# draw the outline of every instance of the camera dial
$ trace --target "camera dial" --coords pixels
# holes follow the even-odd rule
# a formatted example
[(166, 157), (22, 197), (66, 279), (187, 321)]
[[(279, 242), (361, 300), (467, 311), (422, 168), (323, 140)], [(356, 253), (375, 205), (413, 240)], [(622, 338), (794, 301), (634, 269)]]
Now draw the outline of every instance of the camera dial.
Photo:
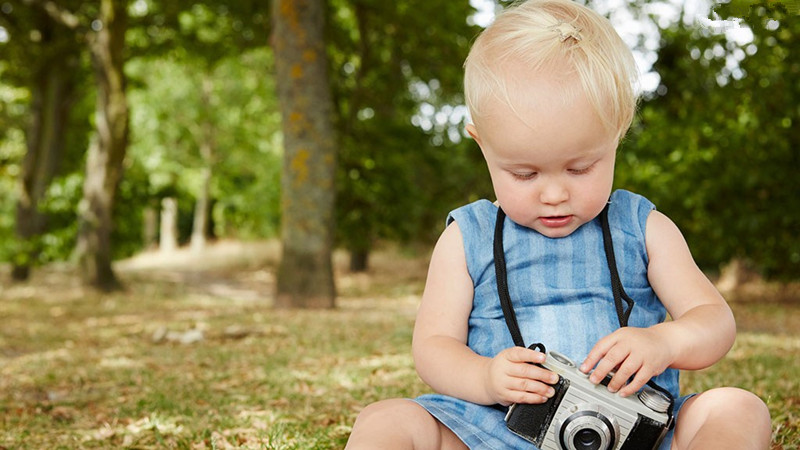
[(570, 367), (576, 367), (575, 363), (570, 359), (566, 356), (556, 351), (551, 351), (547, 354), (559, 363), (565, 366)]
[(671, 401), (664, 394), (648, 386), (646, 386), (639, 392), (638, 397), (642, 403), (655, 412), (664, 413), (668, 411)]
[(553, 430), (560, 449), (565, 450), (610, 450), (615, 448), (619, 440), (619, 426), (612, 413), (599, 405), (591, 404), (578, 404), (571, 407), (566, 413), (566, 418), (557, 421), (556, 426)]

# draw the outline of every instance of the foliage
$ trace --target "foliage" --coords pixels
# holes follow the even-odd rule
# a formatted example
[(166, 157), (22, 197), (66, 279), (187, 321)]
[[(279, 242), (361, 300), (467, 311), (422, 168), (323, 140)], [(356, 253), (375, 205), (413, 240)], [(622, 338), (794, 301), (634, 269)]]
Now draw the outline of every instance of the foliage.
[[(214, 2), (166, 2), (142, 0), (131, 3), (132, 26), (128, 34), (129, 54), (134, 57), (126, 71), (136, 76), (130, 84), (137, 102), (143, 97), (162, 107), (180, 111), (180, 106), (198, 105), (198, 76), (204, 73), (216, 78), (219, 109), (211, 112), (215, 125), (221, 128), (219, 142), (223, 153), (216, 168), (223, 173), (214, 187), (218, 199), (214, 213), (220, 231), (240, 237), (273, 235), (278, 223), (278, 148), (280, 143), (270, 75), (272, 61), (265, 48), (268, 20), (260, 2), (239, 1), (225, 6)], [(7, 200), (16, 199), (19, 165), (24, 154), (33, 64), (47, 55), (67, 53), (65, 46), (83, 46), (79, 33), (71, 33), (56, 23), (52, 25), (65, 36), (57, 45), (42, 45), (47, 30), (38, 25), (50, 19), (34, 5), (3, 3), (0, 25), (5, 33), (0, 61), (3, 78), (0, 101), (0, 165), (5, 176), (0, 191)], [(118, 258), (142, 249), (142, 209), (170, 189), (183, 196), (181, 220), (191, 216), (198, 168), (196, 150), (187, 141), (187, 121), (175, 123), (167, 114), (162, 121), (137, 129), (139, 122), (134, 121), (133, 136), (156, 131), (180, 138), (180, 146), (165, 157), (162, 149), (172, 143), (153, 143), (156, 136), (142, 142), (155, 150), (133, 146), (134, 157), (128, 158), (115, 209), (114, 252)], [(71, 101), (65, 158), (39, 209), (47, 215), (47, 231), (32, 244), (44, 249), (36, 264), (67, 259), (74, 249), (76, 228), (75, 218), (84, 176), (85, 153), (91, 136), (94, 95), (88, 57), (83, 49), (81, 59), (72, 76), (79, 80), (79, 87)], [(0, 259), (8, 261), (14, 253), (14, 202), (3, 202), (0, 236), (7, 237), (0, 246)], [(58, 4), (74, 12), (75, 17), (92, 17), (97, 11), (96, 5), (75, 0)], [(157, 65), (161, 57), (166, 65), (173, 64), (173, 78), (152, 80), (158, 73), (146, 73), (146, 61)], [(165, 187), (159, 175), (180, 173), (180, 185)], [(161, 157), (156, 168), (142, 164), (140, 155), (149, 152), (150, 162)], [(144, 73), (155, 88), (146, 96)], [(132, 104), (134, 115), (148, 109)], [(176, 92), (184, 94), (183, 98), (163, 94)], [(192, 117), (188, 120), (198, 119), (196, 107)]]
[(269, 9), (259, 0), (239, 0), (231, 2), (221, 2), (214, 0), (180, 0), (176, 1), (148, 0), (137, 0), (131, 4), (132, 27), (128, 37), (132, 58), (175, 55), (175, 53), (192, 54), (212, 65), (218, 60), (246, 50), (263, 47), (269, 33)]
[[(0, 335), (3, 351), (0, 355), (0, 446), (11, 448), (198, 448), (342, 449), (358, 412), (369, 403), (391, 397), (411, 397), (430, 391), (414, 373), (410, 345), (413, 322), (425, 273), (425, 259), (409, 259), (397, 253), (379, 251), (369, 275), (339, 272), (340, 309), (329, 311), (266, 311), (264, 297), (256, 293), (270, 291), (275, 255), (254, 257), (249, 263), (220, 264), (220, 253), (192, 259), (195, 263), (214, 262), (216, 269), (144, 265), (120, 265), (119, 275), (128, 282), (129, 292), (101, 296), (83, 291), (65, 272), (48, 268), (35, 272), (31, 284), (5, 289), (0, 295), (0, 314), (4, 319)], [(728, 356), (711, 369), (683, 374), (683, 391), (690, 392), (720, 385), (737, 386), (754, 391), (768, 403), (773, 419), (773, 450), (800, 449), (800, 418), (797, 413), (800, 388), (800, 309), (797, 304), (733, 304), (740, 328), (739, 339)], [(201, 330), (203, 339), (184, 344), (160, 335), (192, 336), (190, 330)]]
[[(449, 189), (458, 177), (449, 177), (465, 152), (475, 150), (474, 146), (460, 140), (464, 114), (451, 106), (463, 103), (461, 92), (461, 68), (471, 39), (478, 29), (468, 25), (466, 19), (473, 11), (467, 2), (440, 3), (411, 0), (388, 2), (373, 0), (340, 0), (332, 2), (329, 47), (334, 77), (333, 88), (338, 114), (337, 128), (340, 140), (337, 209), (338, 237), (341, 245), (355, 252), (367, 252), (377, 239), (406, 240), (431, 238), (429, 230), (439, 230), (446, 211), (461, 202), (466, 192), (474, 192), (469, 185)], [(447, 128), (420, 127), (421, 117), (430, 124), (435, 116)], [(465, 179), (482, 168), (482, 164), (471, 167), (461, 165)]]
[[(13, 2), (5, 2), (0, 10), (0, 25), (5, 33), (5, 38), (1, 43), (0, 72), (2, 76), (0, 103), (0, 158), (4, 180), (0, 193), (7, 201), (3, 203), (0, 222), (0, 236), (5, 237), (0, 245), (0, 260), (12, 261), (17, 264), (39, 264), (67, 258), (74, 243), (75, 213), (64, 215), (62, 211), (50, 211), (51, 204), (62, 208), (66, 199), (52, 198), (65, 190), (56, 185), (82, 167), (83, 157), (89, 138), (89, 113), (93, 108), (94, 96), (86, 94), (92, 78), (88, 75), (88, 62), (80, 59), (80, 49), (84, 44), (80, 34), (53, 20), (40, 9)], [(46, 215), (47, 232), (26, 242), (14, 234), (18, 200), (21, 188), (20, 177), (23, 172), (22, 163), (29, 144), (34, 116), (32, 100), (46, 94), (38, 90), (58, 76), (69, 79), (60, 86), (69, 86), (70, 95), (62, 99), (67, 105), (66, 123), (62, 158), (56, 165), (56, 177), (38, 207), (39, 211)], [(78, 1), (64, 1), (61, 6), (73, 8), (82, 16), (96, 12), (95, 5), (80, 5)], [(58, 61), (59, 70), (53, 69), (53, 61)], [(51, 112), (44, 112), (45, 116), (52, 120)], [(32, 255), (36, 257), (32, 262), (27, 259)], [(52, 131), (38, 131), (43, 135)]]
[[(25, 139), (19, 124), (23, 123), (23, 117), (25, 109), (23, 105), (27, 100), (28, 92), (24, 89), (0, 84), (0, 198), (6, 199), (0, 205), (0, 242), (12, 242), (14, 238), (15, 220), (15, 208), (17, 196), (17, 188), (16, 179), (21, 169), (20, 164), (25, 151)], [(9, 246), (0, 246), (0, 260), (6, 261), (11, 258), (13, 249)], [(4, 65), (0, 64), (0, 77), (5, 75)]]
[[(618, 161), (617, 185), (646, 194), (682, 228), (701, 266), (712, 271), (733, 258), (743, 259), (768, 277), (795, 278), (800, 271), (800, 216), (797, 212), (798, 122), (800, 95), (797, 43), (800, 21), (790, 2), (736, 0), (714, 6), (715, 18), (732, 20), (717, 30), (690, 25), (683, 19), (662, 28), (655, 67), (663, 84), (642, 103), (639, 118), (623, 145)], [(180, 198), (182, 237), (189, 237), (193, 204), (204, 167), (197, 127), (202, 122), (212, 126), (217, 147), (212, 185), (214, 233), (219, 236), (255, 237), (275, 235), (279, 222), (279, 169), (281, 140), (272, 74), (269, 7), (255, 0), (224, 2), (209, 0), (137, 0), (129, 3), (131, 22), (127, 35), (133, 139), (115, 210), (114, 248), (117, 258), (141, 249), (142, 210), (167, 194)], [(447, 210), (477, 198), (493, 196), (477, 146), (463, 135), (464, 116), (460, 88), (463, 58), (478, 29), (466, 19), (473, 11), (468, 2), (331, 0), (328, 5), (327, 47), (339, 138), (337, 237), (339, 245), (353, 251), (368, 251), (376, 241), (429, 242), (439, 233)], [(68, 259), (75, 241), (75, 213), (84, 176), (85, 153), (93, 134), (94, 91), (89, 59), (81, 36), (54, 22), (44, 28), (49, 16), (31, 3), (12, 0), (0, 4), (0, 195), (7, 200), (0, 205), (0, 261), (13, 257), (14, 203), (31, 110), (32, 84), (38, 64), (53, 55), (78, 54), (73, 75), (78, 83), (71, 105), (65, 158), (40, 208), (49, 216), (39, 263)], [(57, 3), (81, 18), (97, 17), (97, 2), (66, 0)], [(723, 32), (726, 26), (752, 29), (752, 42), (736, 42)], [(628, 4), (637, 20), (648, 13), (646, 1)], [(203, 80), (212, 84), (209, 108), (202, 105)]]
[[(800, 187), (795, 171), (800, 165), (799, 138), (795, 126), (800, 118), (800, 87), (795, 81), (800, 73), (797, 44), (800, 33), (800, 21), (783, 11), (777, 2), (754, 6), (744, 20), (754, 34), (752, 42), (740, 44), (721, 34), (679, 23), (670, 29), (662, 30), (662, 43), (655, 68), (661, 76), (662, 84), (655, 97), (643, 104), (639, 120), (624, 146), (620, 157), (619, 183), (645, 193), (683, 229), (699, 263), (711, 270), (734, 258), (746, 260), (769, 276), (795, 278), (800, 271), (800, 239), (795, 231), (800, 228), (796, 193)], [(727, 18), (724, 6), (716, 10)]]
[[(280, 153), (279, 118), (273, 95), (273, 81), (269, 74), (272, 64), (271, 54), (264, 49), (255, 49), (238, 56), (221, 59), (213, 68), (205, 68), (202, 62), (188, 55), (177, 57), (150, 59), (139, 58), (131, 62), (129, 69), (139, 83), (131, 92), (133, 136), (131, 147), (132, 165), (139, 167), (144, 179), (137, 180), (144, 185), (149, 199), (158, 199), (168, 196), (183, 196), (192, 207), (192, 195), (198, 191), (200, 172), (206, 163), (197, 149), (206, 137), (200, 128), (205, 124), (211, 127), (216, 154), (211, 163), (215, 174), (211, 196), (216, 199), (213, 215), (217, 235), (247, 237), (274, 235), (279, 219), (279, 183)], [(202, 97), (204, 83), (210, 86), (209, 105)], [(180, 234), (185, 237), (190, 234), (191, 223), (187, 221)], [(139, 204), (139, 208), (154, 202), (150, 200)]]
[[(130, 169), (144, 177), (129, 182), (138, 186), (140, 201), (129, 203), (135, 212), (134, 223), (140, 219), (143, 207), (156, 205), (165, 195), (179, 198), (179, 233), (184, 240), (191, 234), (193, 204), (199, 193), (203, 169), (211, 168), (212, 223), (216, 226), (213, 235), (246, 238), (270, 236), (275, 234), (279, 221), (279, 186), (280, 148), (279, 121), (271, 73), (273, 64), (271, 54), (265, 47), (268, 31), (268, 8), (258, 1), (229, 2), (223, 5), (215, 1), (166, 2), (145, 0), (135, 3), (132, 9), (133, 26), (128, 38), (132, 56), (128, 69), (134, 79), (131, 95), (133, 115)], [(214, 153), (208, 159), (201, 154), (200, 147), (207, 144)]]

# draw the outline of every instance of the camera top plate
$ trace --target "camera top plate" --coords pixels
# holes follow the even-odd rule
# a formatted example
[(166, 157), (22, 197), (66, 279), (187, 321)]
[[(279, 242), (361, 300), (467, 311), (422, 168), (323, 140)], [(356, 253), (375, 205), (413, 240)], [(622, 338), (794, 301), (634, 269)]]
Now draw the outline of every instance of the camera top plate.
[[(637, 395), (623, 397), (616, 393), (609, 392), (606, 383), (595, 384), (588, 380), (589, 375), (578, 370), (577, 366), (568, 356), (556, 351), (548, 351), (546, 361), (541, 365), (546, 369), (550, 370), (567, 379), (570, 383), (570, 388), (576, 388), (584, 392), (590, 397), (600, 397), (606, 404), (615, 405), (662, 423), (668, 423), (668, 416), (665, 409), (659, 411), (661, 405), (669, 406), (669, 401), (664, 398), (665, 403), (657, 401), (664, 395), (646, 385)], [(651, 401), (643, 400), (641, 396)], [(645, 391), (645, 395), (638, 395)]]

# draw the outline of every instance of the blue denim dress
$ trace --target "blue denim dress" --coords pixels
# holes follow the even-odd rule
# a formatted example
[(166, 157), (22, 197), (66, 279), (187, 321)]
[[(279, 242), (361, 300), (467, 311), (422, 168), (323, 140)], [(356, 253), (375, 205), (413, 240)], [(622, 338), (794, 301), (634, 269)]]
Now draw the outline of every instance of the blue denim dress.
[[(556, 350), (580, 364), (598, 340), (619, 328), (599, 218), (583, 225), (567, 237), (549, 238), (529, 228), (518, 225), (506, 217), (503, 232), (509, 291), (525, 344), (540, 342), (549, 350)], [(514, 344), (505, 321), (498, 296), (493, 257), (493, 238), (497, 207), (488, 200), (480, 200), (450, 212), (447, 223), (457, 221), (463, 237), (468, 270), (474, 284), (473, 308), (469, 317), (468, 346), (478, 354), (491, 357)], [(618, 271), (625, 291), (635, 302), (629, 321), (629, 327), (648, 327), (663, 321), (667, 312), (649, 284), (647, 276), (648, 259), (645, 244), (645, 224), (654, 205), (643, 196), (617, 189), (610, 198), (609, 219)], [(414, 399), (473, 449), (535, 448), (533, 444), (508, 431), (504, 421), (505, 412), (495, 407), (479, 405), (440, 394), (429, 394)], [(679, 398), (679, 371), (669, 369), (653, 379), (676, 398), (675, 416), (687, 397)], [(669, 449), (672, 436), (670, 431), (660, 448)], [(458, 370), (454, 367), (453, 376), (458, 376)]]

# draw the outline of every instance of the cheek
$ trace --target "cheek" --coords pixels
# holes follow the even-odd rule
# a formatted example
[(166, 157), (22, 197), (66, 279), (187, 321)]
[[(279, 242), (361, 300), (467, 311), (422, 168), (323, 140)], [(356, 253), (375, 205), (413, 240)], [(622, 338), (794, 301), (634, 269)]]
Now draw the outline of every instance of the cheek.
[(509, 198), (513, 196), (514, 189), (514, 185), (512, 181), (502, 174), (494, 172), (490, 172), (492, 184), (496, 195), (498, 199), (503, 198)]
[(607, 202), (610, 196), (612, 188), (613, 177), (602, 176), (589, 183), (583, 183), (580, 187), (580, 195), (582, 205), (589, 213), (602, 210)]

